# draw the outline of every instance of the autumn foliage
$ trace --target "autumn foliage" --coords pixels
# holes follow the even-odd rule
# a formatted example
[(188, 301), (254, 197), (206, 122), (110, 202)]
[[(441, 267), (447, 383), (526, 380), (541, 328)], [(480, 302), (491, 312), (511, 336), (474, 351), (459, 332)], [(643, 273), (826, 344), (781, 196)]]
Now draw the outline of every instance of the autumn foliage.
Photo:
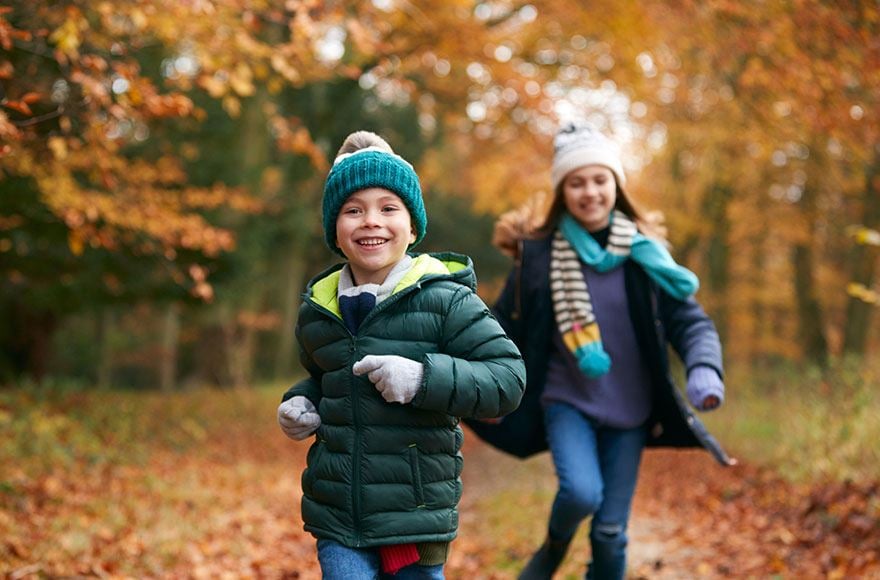
[[(535, 4), (446, 2), (285, 2), (132, 0), (120, 2), (14, 2), (0, 9), (0, 251), (4, 293), (0, 306), (14, 324), (3, 342), (14, 355), (2, 363), (4, 377), (41, 377), (56, 370), (50, 360), (58, 332), (92, 316), (102, 337), (131, 330), (111, 324), (118, 308), (148, 304), (155, 318), (166, 317), (161, 357), (136, 353), (167, 365), (161, 376), (180, 375), (186, 331), (209, 334), (211, 326), (173, 318), (208, 318), (223, 330), (226, 360), (239, 360), (217, 381), (247, 383), (260, 365), (290, 373), (292, 306), (282, 290), (297, 287), (331, 258), (321, 251), (315, 211), (329, 158), (347, 131), (364, 127), (380, 131), (417, 165), (435, 214), (450, 196), (466, 197), (476, 212), (501, 213), (548, 189), (549, 141), (560, 117), (584, 116), (624, 143), (632, 193), (649, 209), (662, 209), (675, 256), (701, 275), (703, 301), (719, 324), (730, 357), (758, 364), (800, 358), (822, 364), (841, 353), (869, 353), (878, 339), (870, 322), (875, 307), (880, 156), (878, 10), (872, 1), (829, 4), (815, 0), (769, 5), (763, 2), (539, 2)], [(490, 232), (427, 242), (439, 247), (458, 241), (463, 250), (487, 244)], [(261, 340), (273, 344), (275, 364), (260, 363), (254, 347)], [(114, 370), (107, 346), (94, 364)], [(203, 365), (187, 369), (203, 378), (211, 372)]]

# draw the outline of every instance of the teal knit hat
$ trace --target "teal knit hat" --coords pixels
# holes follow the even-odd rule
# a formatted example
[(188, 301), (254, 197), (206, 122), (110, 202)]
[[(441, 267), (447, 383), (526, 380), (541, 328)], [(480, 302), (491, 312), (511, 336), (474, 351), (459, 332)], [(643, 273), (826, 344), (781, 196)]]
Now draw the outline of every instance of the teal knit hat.
[(326, 179), (323, 195), (323, 224), (326, 243), (330, 249), (343, 256), (336, 244), (336, 223), (341, 207), (350, 195), (358, 191), (375, 187), (387, 189), (399, 196), (409, 211), (416, 237), (410, 247), (414, 247), (424, 238), (427, 227), (427, 218), (418, 177), (412, 166), (398, 155), (373, 147), (369, 147), (350, 153), (338, 155)]

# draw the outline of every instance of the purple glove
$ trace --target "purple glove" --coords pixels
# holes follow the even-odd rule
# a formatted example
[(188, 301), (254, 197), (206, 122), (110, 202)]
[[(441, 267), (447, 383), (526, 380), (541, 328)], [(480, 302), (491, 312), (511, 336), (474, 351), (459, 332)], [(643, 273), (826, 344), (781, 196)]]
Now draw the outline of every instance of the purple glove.
[(691, 369), (688, 375), (687, 386), (687, 395), (692, 406), (698, 410), (703, 411), (713, 410), (722, 404), (724, 397), (724, 385), (718, 373), (714, 368), (704, 365), (700, 365)]

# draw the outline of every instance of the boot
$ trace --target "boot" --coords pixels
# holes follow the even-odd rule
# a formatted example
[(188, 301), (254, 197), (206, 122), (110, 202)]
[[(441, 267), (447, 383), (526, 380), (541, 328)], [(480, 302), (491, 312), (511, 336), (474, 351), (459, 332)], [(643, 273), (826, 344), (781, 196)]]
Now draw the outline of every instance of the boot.
[(571, 539), (565, 540), (555, 540), (548, 537), (542, 545), (535, 553), (520, 574), (517, 580), (550, 580), (553, 574), (558, 568), (564, 558), (570, 543)]

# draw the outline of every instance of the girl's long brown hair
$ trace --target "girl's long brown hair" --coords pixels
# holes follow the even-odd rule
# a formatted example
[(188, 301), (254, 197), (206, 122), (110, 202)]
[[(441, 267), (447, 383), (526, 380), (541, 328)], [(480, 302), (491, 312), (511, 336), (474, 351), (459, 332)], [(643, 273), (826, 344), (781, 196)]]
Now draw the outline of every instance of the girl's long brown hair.
[[(654, 211), (649, 215), (642, 211), (634, 202), (632, 198), (618, 182), (615, 175), (616, 198), (614, 209), (621, 211), (635, 221), (639, 230), (647, 236), (665, 242), (665, 237), (662, 226), (659, 222), (663, 219)], [(545, 217), (534, 230), (534, 237), (544, 237), (551, 234), (557, 227), (560, 219), (566, 208), (563, 190), (565, 179), (563, 179), (555, 189), (553, 199)]]
[[(519, 255), (522, 240), (543, 238), (553, 234), (565, 209), (563, 182), (554, 190), (554, 196), (547, 210), (544, 199), (547, 195), (543, 192), (535, 193), (522, 205), (500, 215), (494, 226), (492, 242), (502, 253), (515, 258)], [(639, 208), (625, 190), (616, 183), (616, 197), (615, 208), (623, 212), (636, 222), (638, 229), (646, 236), (668, 246), (662, 213), (657, 211), (645, 212)]]

